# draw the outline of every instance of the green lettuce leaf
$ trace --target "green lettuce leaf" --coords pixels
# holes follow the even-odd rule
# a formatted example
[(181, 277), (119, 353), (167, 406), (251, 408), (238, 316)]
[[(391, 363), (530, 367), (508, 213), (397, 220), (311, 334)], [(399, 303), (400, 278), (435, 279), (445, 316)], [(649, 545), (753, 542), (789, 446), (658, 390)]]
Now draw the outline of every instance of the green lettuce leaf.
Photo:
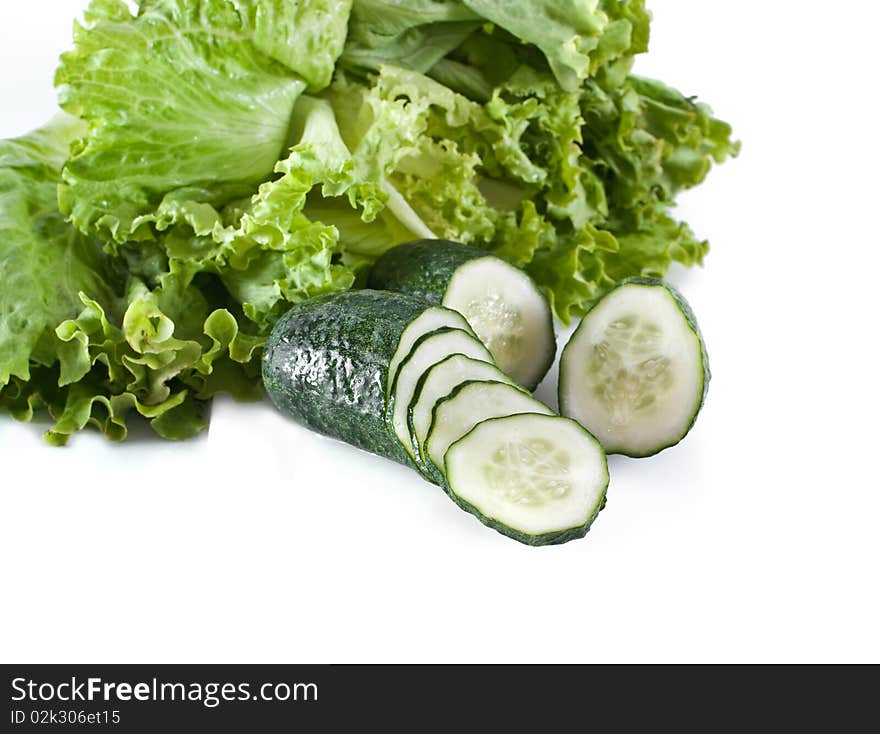
[[(618, 279), (640, 274), (663, 275), (675, 260), (689, 266), (701, 262), (709, 246), (668, 214), (678, 192), (701, 182), (713, 164), (737, 152), (729, 126), (713, 117), (709, 108), (659, 83), (631, 76), (608, 90), (597, 81), (589, 81), (574, 94), (564, 91), (549, 73), (521, 65), (481, 104), (414, 70), (384, 66), (369, 85), (341, 78), (327, 92), (348, 147), (371, 151), (366, 161), (380, 161), (362, 178), (390, 185), (401, 201), (392, 215), (407, 207), (432, 234), (486, 248), (528, 270), (550, 295), (557, 315), (563, 322), (583, 313), (592, 301)], [(370, 245), (358, 254), (367, 261), (392, 244), (386, 224), (374, 229), (368, 217), (359, 231), (360, 240)], [(325, 207), (316, 218), (331, 222), (333, 213)], [(363, 266), (350, 258), (342, 262)], [(389, 198), (385, 214), (393, 208)]]
[(216, 209), (235, 199), (249, 195), (270, 176), (288, 141), (288, 129), (295, 101), (306, 88), (326, 86), (344, 41), (349, 3), (338, 0), (314, 0), (292, 4), (278, 0), (142, 0), (138, 15), (132, 16), (124, 0), (93, 0), (85, 16), (85, 25), (74, 26), (75, 50), (65, 54), (56, 76), (63, 109), (88, 121), (88, 130), (64, 169), (60, 198), (62, 211), (84, 232), (100, 232), (118, 242), (148, 239), (178, 222), (186, 222), (199, 234), (207, 234), (216, 222)]
[(32, 362), (50, 366), (57, 357), (51, 333), (60, 322), (76, 313), (80, 305), (78, 293), (85, 290), (111, 303), (113, 296), (112, 269), (97, 240), (81, 234), (66, 224), (57, 207), (57, 187), (60, 169), (66, 158), (69, 145), (81, 131), (79, 120), (61, 114), (49, 125), (23, 138), (0, 142), (0, 327), (0, 387), (6, 385), (12, 375), (28, 381)]
[[(549, 67), (564, 90), (573, 93), (584, 79), (601, 75), (608, 79), (621, 79), (630, 69), (632, 56), (647, 50), (649, 15), (642, 0), (511, 0), (502, 3), (495, 0), (417, 0), (405, 3), (394, 0), (355, 0), (352, 11), (349, 38), (340, 62), (350, 70), (376, 70), (388, 64), (427, 74), (481, 102), (491, 96), (491, 88), (503, 81), (523, 62), (542, 70)], [(542, 54), (540, 61), (524, 44)]]
[(330, 84), (337, 59), (342, 53), (347, 36), (352, 0), (249, 0), (238, 0), (238, 12), (249, 16), (250, 25), (253, 29), (253, 42), (256, 49), (282, 64), (308, 82), (311, 91), (320, 91)]
[(114, 441), (127, 436), (127, 415), (140, 413), (162, 437), (183, 439), (205, 428), (205, 401), (221, 390), (241, 399), (257, 399), (261, 394), (258, 359), (263, 337), (241, 330), (242, 317), (221, 306), (231, 301), (223, 288), (204, 281), (196, 283), (199, 269), (156, 258), (143, 258), (137, 263), (145, 270), (154, 269), (155, 288), (126, 273), (120, 258), (111, 259), (98, 238), (84, 235), (65, 221), (57, 206), (56, 191), (70, 142), (82, 131), (80, 121), (62, 114), (46, 127), (20, 139), (0, 142), (0, 351), (0, 408), (21, 420), (32, 420), (38, 411), (46, 410), (55, 419), (45, 438), (60, 446), (74, 433), (91, 423)]
[(534, 44), (544, 53), (560, 85), (565, 91), (572, 92), (591, 74), (591, 54), (597, 50), (609, 23), (608, 15), (600, 10), (598, 0), (511, 0), (501, 3), (490, 0), (463, 0), (465, 5), (521, 40)]
[(376, 70), (385, 65), (399, 66), (425, 73), (464, 41), (482, 23), (482, 18), (457, 0), (412, 0), (404, 3), (397, 0), (355, 0), (352, 10), (348, 41), (340, 60), (342, 65), (352, 71)]

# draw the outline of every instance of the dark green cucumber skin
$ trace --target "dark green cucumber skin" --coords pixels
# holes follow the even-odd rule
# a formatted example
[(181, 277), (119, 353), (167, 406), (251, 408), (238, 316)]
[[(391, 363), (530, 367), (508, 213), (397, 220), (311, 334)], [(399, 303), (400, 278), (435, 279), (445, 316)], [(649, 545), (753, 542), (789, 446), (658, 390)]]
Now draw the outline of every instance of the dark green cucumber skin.
[(298, 304), (278, 321), (267, 342), (262, 363), (264, 385), (271, 400), (283, 413), (310, 429), (417, 469), (398, 439), (387, 416), (385, 397), (389, 363), (407, 326), (429, 306), (423, 300), (403, 294), (360, 289), (318, 297)]
[[(446, 478), (442, 480), (441, 486), (448, 496), (462, 509), (475, 517), (483, 524), (509, 538), (528, 546), (536, 547), (562, 544), (585, 537), (597, 517), (607, 504), (607, 491), (610, 478), (607, 461), (607, 457), (602, 450), (607, 480), (601, 501), (586, 522), (578, 526), (557, 531), (535, 535), (521, 532), (483, 514), (474, 506), (458, 496), (451, 487)], [(597, 439), (585, 428), (571, 419), (566, 420), (571, 420), (601, 448)], [(559, 416), (548, 416), (540, 414), (533, 414), (537, 417), (544, 418), (559, 418)], [(466, 434), (461, 440), (468, 438)]]
[(607, 497), (604, 497), (601, 503), (589, 519), (582, 525), (573, 528), (537, 535), (532, 535), (518, 531), (482, 514), (477, 508), (457, 496), (444, 480), (442, 486), (447, 495), (463, 510), (477, 518), (481, 523), (505, 536), (525, 545), (534, 547), (559, 545), (585, 537), (597, 517), (607, 504)]
[[(628, 285), (638, 285), (664, 288), (673, 298), (684, 316), (687, 323), (696, 336), (700, 345), (703, 379), (701, 399), (692, 419), (680, 436), (676, 439), (665, 445), (644, 453), (616, 451), (612, 454), (626, 456), (630, 458), (649, 458), (679, 444), (687, 435), (693, 427), (705, 403), (711, 378), (709, 359), (704, 339), (691, 306), (682, 294), (674, 287), (662, 279), (643, 276), (636, 276), (622, 280), (603, 293), (604, 294), (593, 302), (582, 319), (586, 319), (590, 311), (607, 296), (619, 288)], [(557, 391), (558, 404), (561, 412), (565, 412), (562, 399), (563, 391), (562, 387), (564, 378), (563, 365), (568, 344), (573, 342), (584, 321), (582, 320), (571, 336), (562, 353)]]
[(475, 259), (491, 256), (490, 252), (451, 241), (439, 240), (419, 240), (394, 247), (381, 256), (374, 265), (369, 275), (368, 284), (370, 288), (402, 292), (421, 298), (435, 305), (441, 305), (452, 276), (461, 265)]

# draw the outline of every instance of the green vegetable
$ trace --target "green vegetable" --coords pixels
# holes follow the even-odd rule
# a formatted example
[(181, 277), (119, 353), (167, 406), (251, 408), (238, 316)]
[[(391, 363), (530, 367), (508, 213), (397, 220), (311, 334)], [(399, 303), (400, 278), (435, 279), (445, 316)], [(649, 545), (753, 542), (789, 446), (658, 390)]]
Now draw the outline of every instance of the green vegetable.
[(57, 208), (56, 191), (69, 143), (82, 129), (76, 119), (62, 115), (46, 127), (18, 140), (0, 142), (0, 351), (0, 407), (22, 420), (31, 420), (36, 409), (47, 408), (55, 420), (46, 437), (51, 444), (63, 444), (71, 434), (92, 423), (114, 441), (127, 436), (126, 417), (132, 410), (147, 418), (160, 436), (177, 439), (189, 437), (204, 427), (203, 402), (221, 389), (242, 399), (260, 397), (258, 374), (250, 363), (262, 340), (242, 332), (233, 314), (223, 308), (212, 310), (209, 289), (197, 288), (183, 272), (168, 273), (152, 291), (142, 281), (119, 273), (119, 264), (104, 253), (98, 240), (67, 225)]
[(425, 444), (425, 455), (437, 469), (444, 473), (444, 461), (448, 448), (480, 423), (489, 419), (523, 413), (553, 414), (550, 409), (523, 389), (508, 382), (488, 381), (468, 381), (457, 386), (449, 395), (437, 402), (433, 411), (432, 421)]
[(408, 293), (458, 311), (465, 317), (480, 339), (489, 349), (495, 362), (517, 382), (532, 390), (541, 382), (555, 358), (556, 344), (552, 315), (546, 299), (531, 279), (520, 270), (482, 250), (447, 241), (421, 240), (396, 247), (383, 255), (370, 271), (369, 287)]
[(152, 0), (93, 0), (57, 72), (60, 104), (70, 117), (28, 137), (0, 143), (0, 266), (0, 407), (25, 420), (44, 407), (56, 419), (48, 437), (57, 444), (90, 422), (116, 440), (125, 437), (127, 413), (145, 415), (161, 435), (182, 439), (204, 427), (205, 401), (220, 390), (245, 398), (259, 395), (259, 347), (276, 322), (294, 303), (364, 285), (369, 267), (390, 248), (415, 239), (449, 239), (489, 252), (530, 274), (563, 322), (585, 313), (594, 300), (621, 278), (663, 274), (673, 262), (701, 263), (708, 245), (669, 214), (679, 192), (701, 182), (712, 165), (737, 152), (729, 126), (713, 117), (709, 108), (661, 83), (630, 75), (633, 57), (647, 49), (650, 21), (642, 0), (590, 0), (573, 5), (553, 0), (486, 2), (479, 0)]
[(459, 313), (443, 307), (435, 306), (427, 309), (407, 327), (401, 337), (397, 350), (390, 361), (388, 369), (388, 380), (386, 400), (390, 402), (393, 398), (393, 388), (399, 368), (409, 357), (414, 347), (422, 341), (423, 337), (438, 331), (454, 329), (466, 332), (471, 336), (475, 336), (469, 324)]
[(446, 488), (448, 494), (461, 508), (477, 517), (484, 524), (522, 543), (534, 546), (558, 544), (584, 537), (604, 505), (609, 479), (606, 457), (596, 439), (575, 421), (551, 415), (525, 413), (486, 420), (480, 423), (448, 449), (445, 460)]
[(415, 468), (406, 446), (396, 437), (386, 406), (389, 363), (397, 351), (406, 328), (430, 307), (424, 301), (400, 294), (362, 290), (324, 296), (298, 304), (278, 321), (268, 341), (263, 359), (263, 379), (269, 397), (281, 411), (308, 428)]
[(391, 64), (425, 72), (456, 48), (480, 25), (481, 18), (457, 0), (410, 0), (403, 2), (392, 0), (356, 0), (353, 5), (347, 44), (340, 60), (343, 66), (356, 70), (374, 70), (383, 65)]
[(708, 355), (693, 313), (682, 295), (658, 279), (634, 278), (622, 282), (597, 301), (575, 331), (564, 349), (560, 365), (559, 392), (560, 412), (577, 420), (595, 435), (608, 453), (618, 453), (633, 457), (651, 456), (680, 442), (692, 427), (705, 400), (710, 378)]
[(0, 143), (0, 264), (3, 288), (0, 292), (0, 386), (7, 384), (12, 375), (26, 381), (31, 377), (31, 363), (49, 367), (58, 359), (57, 346), (48, 335), (59, 323), (75, 315), (82, 306), (78, 293), (85, 291), (107, 299), (112, 297), (109, 263), (98, 242), (69, 227), (57, 211), (56, 194), (58, 171), (66, 159), (68, 144), (82, 127), (75, 118), (60, 116), (48, 126), (24, 138)]
[[(294, 306), (277, 324), (266, 345), (263, 361), (263, 379), (270, 398), (283, 413), (310, 429), (423, 471), (425, 477), (439, 484), (463, 508), (497, 531), (531, 545), (559, 543), (583, 536), (603, 504), (608, 478), (605, 456), (597, 441), (575, 422), (557, 416), (528, 393), (508, 382), (465, 382), (437, 404), (427, 442), (430, 463), (419, 451), (415, 462), (410, 451), (419, 447), (404, 425), (402, 435), (395, 405), (413, 405), (412, 385), (425, 385), (421, 377), (431, 373), (434, 364), (451, 365), (458, 357), (490, 369), (489, 363), (462, 356), (463, 351), (488, 360), (486, 349), (467, 331), (446, 327), (426, 334), (410, 346), (389, 391), (389, 364), (404, 351), (408, 329), (427, 313), (438, 311), (420, 299), (393, 292), (361, 290), (318, 297)], [(507, 423), (514, 414), (526, 420)]]
[(489, 362), (493, 358), (485, 346), (471, 333), (457, 329), (444, 328), (427, 334), (418, 340), (402, 362), (394, 378), (387, 407), (391, 416), (393, 428), (400, 441), (414, 459), (419, 460), (415, 436), (410, 431), (408, 417), (416, 387), (423, 374), (436, 364), (452, 354), (460, 354)]
[(426, 370), (419, 379), (409, 405), (407, 421), (417, 458), (424, 461), (425, 451), (425, 444), (431, 425), (434, 409), (438, 402), (452, 393), (454, 389), (465, 382), (476, 381), (511, 382), (510, 378), (493, 364), (460, 354), (453, 354)]

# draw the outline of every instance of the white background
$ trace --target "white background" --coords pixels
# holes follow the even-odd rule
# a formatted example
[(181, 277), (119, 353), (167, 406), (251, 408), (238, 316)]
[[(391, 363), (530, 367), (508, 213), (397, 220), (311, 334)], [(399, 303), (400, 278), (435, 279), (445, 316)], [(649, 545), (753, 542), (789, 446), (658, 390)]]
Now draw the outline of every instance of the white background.
[[(692, 434), (679, 446), (651, 460), (612, 459), (609, 504), (586, 539), (559, 547), (527, 549), (486, 529), (406, 469), (313, 435), (276, 415), (268, 404), (240, 407), (219, 399), (209, 434), (183, 445), (161, 443), (142, 432), (121, 448), (87, 432), (62, 450), (44, 447), (39, 428), (0, 418), (0, 622), (0, 654), (4, 662), (666, 661), (880, 661), (878, 569), (880, 529), (878, 331), (880, 172), (875, 5), (864, 2), (654, 0), (653, 51), (636, 66), (710, 102), (744, 140), (743, 156), (715, 171), (705, 186), (683, 198), (680, 214), (714, 244), (705, 269), (671, 276), (691, 301), (706, 335), (714, 374), (707, 404)], [(22, 134), (53, 113), (52, 71), (81, 0), (0, 2), (0, 137)]]

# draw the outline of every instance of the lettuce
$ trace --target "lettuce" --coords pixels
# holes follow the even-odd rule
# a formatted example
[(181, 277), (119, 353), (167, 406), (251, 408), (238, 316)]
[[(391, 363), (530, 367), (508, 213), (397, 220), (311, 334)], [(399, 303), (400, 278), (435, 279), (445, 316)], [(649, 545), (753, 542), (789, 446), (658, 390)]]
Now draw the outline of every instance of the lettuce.
[(57, 360), (57, 346), (51, 338), (51, 330), (80, 307), (78, 292), (87, 291), (108, 301), (112, 299), (111, 268), (99, 242), (67, 225), (56, 206), (58, 171), (66, 159), (68, 146), (82, 128), (78, 120), (65, 116), (60, 116), (47, 126), (24, 138), (0, 142), (0, 270), (3, 286), (0, 292), (0, 386), (6, 385), (12, 376), (28, 381), (32, 363), (48, 366)]
[(422, 72), (427, 71), (463, 42), (481, 23), (481, 17), (457, 0), (411, 0), (405, 3), (393, 0), (354, 0), (348, 39), (340, 62), (350, 70), (375, 70), (384, 65), (395, 65)]
[(370, 265), (386, 250), (414, 238), (448, 238), (486, 249), (527, 271), (547, 293), (557, 318), (568, 323), (617, 280), (637, 274), (663, 275), (673, 263), (702, 264), (709, 244), (672, 215), (677, 194), (702, 182), (713, 166), (738, 152), (730, 126), (714, 117), (709, 107), (661, 82), (632, 75), (633, 59), (648, 49), (650, 17), (642, 0), (513, 0), (504, 3), (475, 0), (144, 0), (93, 0), (56, 75), (63, 114), (43, 129), (0, 145), (0, 406), (21, 421), (49, 412), (48, 442), (58, 445), (89, 424), (114, 441), (126, 438), (130, 417), (141, 416), (163, 438), (185, 439), (206, 427), (209, 399), (222, 391), (243, 400), (261, 397), (259, 359), (264, 337), (291, 304), (324, 293), (363, 286)]
[[(432, 234), (486, 248), (528, 271), (549, 294), (557, 316), (565, 322), (581, 314), (600, 293), (621, 278), (642, 274), (663, 275), (675, 260), (689, 266), (701, 262), (709, 246), (669, 214), (677, 193), (701, 183), (713, 164), (737, 152), (729, 126), (713, 117), (709, 108), (656, 81), (631, 76), (608, 90), (597, 81), (586, 82), (576, 93), (566, 92), (549, 72), (522, 65), (497, 86), (484, 104), (467, 97), (425, 75), (409, 69), (385, 66), (366, 84), (340, 77), (327, 92), (347, 144), (363, 146), (367, 140), (389, 140), (371, 145), (371, 157), (382, 162), (368, 177), (394, 189)], [(389, 238), (382, 243), (385, 230), (373, 230), (371, 256), (396, 243)]]
[(64, 168), (60, 199), (62, 210), (81, 231), (101, 233), (118, 243), (151, 238), (150, 224), (162, 231), (181, 221), (203, 231), (212, 209), (249, 194), (270, 176), (287, 143), (289, 124), (295, 101), (308, 86), (326, 87), (345, 38), (349, 4), (340, 0), (310, 0), (293, 4), (279, 0), (145, 0), (134, 17), (123, 0), (92, 0), (82, 25), (74, 27), (75, 50), (64, 54), (56, 77), (63, 109), (88, 121), (88, 130)]
[[(341, 59), (342, 64), (353, 70), (378, 70), (381, 66), (392, 65), (438, 76), (446, 83), (456, 76), (482, 96), (492, 88), (484, 83), (498, 83), (516, 67), (514, 60), (530, 59), (535, 66), (535, 56), (523, 50), (523, 43), (530, 44), (544, 57), (536, 64), (552, 70), (559, 87), (573, 93), (583, 81), (600, 73), (628, 71), (632, 55), (647, 50), (649, 15), (642, 0), (515, 0), (417, 0), (403, 4), (397, 0), (355, 0), (352, 9), (349, 39)], [(477, 42), (464, 47), (463, 64), (445, 58), (461, 48), (472, 34), (493, 36), (488, 43)], [(480, 72), (470, 69), (469, 65), (494, 67)]]
[(64, 444), (70, 435), (91, 423), (113, 440), (123, 440), (127, 434), (126, 416), (133, 411), (145, 417), (161, 437), (184, 439), (204, 428), (205, 401), (221, 390), (242, 399), (256, 399), (261, 393), (256, 358), (263, 339), (243, 332), (231, 311), (213, 307), (204, 289), (195, 286), (186, 273), (166, 273), (161, 286), (151, 290), (141, 280), (121, 272), (120, 264), (105, 254), (101, 241), (68, 225), (57, 208), (57, 186), (70, 143), (81, 131), (80, 122), (62, 115), (47, 126), (21, 139), (0, 142), (0, 280), (4, 283), (0, 300), (0, 408), (23, 420), (31, 420), (38, 409), (47, 409), (55, 421), (45, 437), (52, 445)]

